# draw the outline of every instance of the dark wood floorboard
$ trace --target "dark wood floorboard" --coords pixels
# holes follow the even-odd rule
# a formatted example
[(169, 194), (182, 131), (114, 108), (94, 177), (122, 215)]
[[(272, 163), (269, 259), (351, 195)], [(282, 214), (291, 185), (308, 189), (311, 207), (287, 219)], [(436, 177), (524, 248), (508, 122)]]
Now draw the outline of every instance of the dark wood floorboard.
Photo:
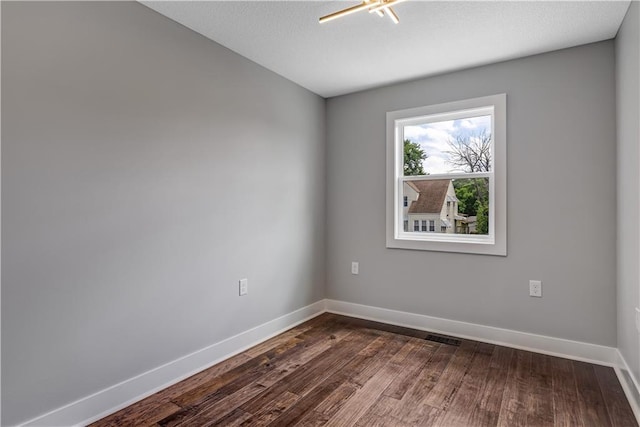
[(459, 389), (454, 394), (450, 406), (443, 416), (442, 416), (435, 425), (440, 426), (470, 425), (472, 413), (468, 408), (473, 408), (480, 403), (482, 388), (486, 381), (487, 376), (489, 372), (488, 368), (495, 347), (494, 345), (479, 343), (471, 363), (462, 378)]
[(505, 375), (505, 367), (507, 367), (515, 350), (508, 348), (499, 346), (495, 346), (487, 370), (487, 375), (480, 391), (479, 399), (470, 410), (468, 421), (468, 425), (481, 426), (493, 426), (497, 425), (505, 387), (507, 379), (507, 375)]
[(626, 426), (633, 425), (635, 421), (631, 410), (614, 371), (609, 368), (601, 366), (593, 366), (605, 401), (605, 406), (609, 414), (611, 422), (613, 426)]
[(583, 423), (587, 426), (592, 426), (607, 427), (612, 425), (606, 409), (604, 398), (595, 374), (594, 365), (583, 362), (573, 362), (573, 368), (576, 379), (576, 387), (578, 394), (578, 401)]
[(331, 426), (381, 427), (438, 426), (444, 427), (491, 426), (638, 426), (618, 380), (612, 368), (462, 339), (459, 346), (427, 340), (427, 332), (329, 314), (324, 314), (313, 319), (105, 418), (90, 427), (121, 426), (189, 427), (220, 426)]

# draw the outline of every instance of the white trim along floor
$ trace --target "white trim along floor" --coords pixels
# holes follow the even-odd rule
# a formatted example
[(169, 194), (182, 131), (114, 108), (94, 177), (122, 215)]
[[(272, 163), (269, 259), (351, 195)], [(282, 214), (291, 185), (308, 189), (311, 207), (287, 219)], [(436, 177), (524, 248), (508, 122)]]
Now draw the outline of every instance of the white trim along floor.
[(625, 360), (616, 348), (469, 323), (328, 299), (324, 299), (170, 362), (88, 396), (21, 424), (21, 426), (61, 425), (70, 426), (83, 426), (104, 417), (226, 359), (325, 312), (339, 314), (468, 339), (613, 367), (620, 381), (636, 417), (640, 422), (640, 386), (633, 377)]

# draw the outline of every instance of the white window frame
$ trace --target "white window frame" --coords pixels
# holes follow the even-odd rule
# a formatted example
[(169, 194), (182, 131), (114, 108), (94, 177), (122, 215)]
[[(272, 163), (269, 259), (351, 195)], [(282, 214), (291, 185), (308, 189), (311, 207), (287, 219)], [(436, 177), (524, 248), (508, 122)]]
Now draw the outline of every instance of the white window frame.
[[(387, 131), (386, 244), (387, 248), (394, 248), (507, 256), (507, 186), (506, 121), (506, 93), (484, 97), (395, 111), (387, 113)], [(492, 116), (492, 168), (491, 172), (429, 175), (433, 179), (453, 179), (489, 177), (489, 235), (466, 235), (458, 234), (405, 232), (403, 228), (403, 182), (413, 180), (424, 179), (424, 177), (403, 177), (403, 158), (404, 126), (451, 120), (489, 114)]]

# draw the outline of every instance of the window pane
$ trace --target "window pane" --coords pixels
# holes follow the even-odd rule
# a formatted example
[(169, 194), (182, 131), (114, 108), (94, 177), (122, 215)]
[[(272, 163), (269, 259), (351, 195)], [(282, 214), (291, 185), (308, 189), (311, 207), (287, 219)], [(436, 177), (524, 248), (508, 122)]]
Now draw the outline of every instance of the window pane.
[(413, 223), (413, 232), (424, 231), (452, 234), (462, 234), (485, 235), (489, 234), (489, 177), (482, 178), (446, 179), (427, 179), (403, 182), (403, 197), (407, 198), (408, 204), (403, 209), (403, 223)]
[(404, 126), (404, 176), (456, 173), (487, 172), (492, 170), (492, 118), (489, 114), (476, 117)]

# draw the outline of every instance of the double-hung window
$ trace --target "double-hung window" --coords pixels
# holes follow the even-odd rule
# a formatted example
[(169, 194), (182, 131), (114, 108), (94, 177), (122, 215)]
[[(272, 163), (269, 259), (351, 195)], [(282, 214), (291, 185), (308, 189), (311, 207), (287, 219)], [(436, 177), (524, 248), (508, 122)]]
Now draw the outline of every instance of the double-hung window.
[[(391, 112), (387, 113), (387, 247), (394, 248), (500, 255), (506, 256), (506, 94), (502, 94)], [(413, 224), (412, 230), (407, 230), (406, 223)]]

